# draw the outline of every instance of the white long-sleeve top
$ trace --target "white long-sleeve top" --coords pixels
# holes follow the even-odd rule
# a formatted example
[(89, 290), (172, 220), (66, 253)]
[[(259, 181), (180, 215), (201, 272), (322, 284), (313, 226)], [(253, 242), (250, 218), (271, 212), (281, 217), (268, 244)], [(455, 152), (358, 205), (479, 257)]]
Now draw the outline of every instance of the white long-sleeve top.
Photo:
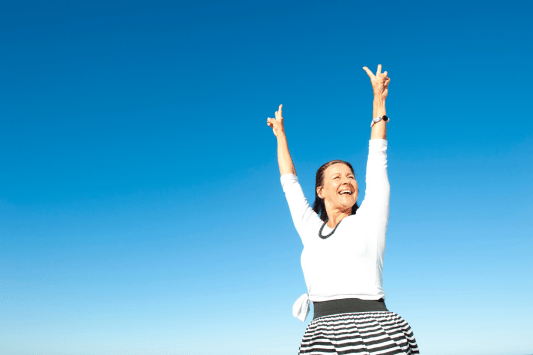
[[(281, 183), (286, 196), (295, 227), (301, 238), (304, 247), (301, 258), (301, 263), (308, 292), (300, 297), (293, 306), (293, 315), (304, 322), (309, 310), (309, 300), (318, 302), (348, 298), (357, 298), (367, 300), (376, 300), (386, 297), (382, 287), (382, 273), (389, 213), (390, 187), (387, 171), (387, 141), (383, 139), (371, 139), (369, 143), (369, 152), (367, 164), (365, 197), (355, 215), (348, 216), (341, 221), (333, 235), (325, 239), (319, 238), (319, 231), (324, 223), (308, 204), (296, 175), (288, 174), (281, 176)], [(333, 230), (325, 225), (321, 235), (327, 235)]]

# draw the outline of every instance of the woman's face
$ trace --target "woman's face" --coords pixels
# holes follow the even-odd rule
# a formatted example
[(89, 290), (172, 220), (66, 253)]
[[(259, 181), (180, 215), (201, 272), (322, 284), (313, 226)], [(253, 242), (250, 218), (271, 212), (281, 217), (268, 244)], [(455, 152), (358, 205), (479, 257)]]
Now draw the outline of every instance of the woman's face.
[(336, 210), (341, 211), (351, 210), (347, 213), (350, 213), (353, 206), (357, 200), (359, 189), (354, 175), (349, 167), (342, 163), (336, 163), (327, 168), (324, 173), (323, 186), (317, 188), (317, 193), (320, 198), (324, 199), (326, 211), (332, 211)]

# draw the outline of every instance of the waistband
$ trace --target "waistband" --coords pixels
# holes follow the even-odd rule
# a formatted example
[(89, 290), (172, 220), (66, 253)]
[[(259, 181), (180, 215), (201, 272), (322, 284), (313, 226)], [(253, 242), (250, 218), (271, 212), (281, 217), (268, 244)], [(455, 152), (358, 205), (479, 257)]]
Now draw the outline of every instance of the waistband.
[(376, 300), (364, 300), (357, 298), (348, 298), (346, 299), (342, 299), (319, 302), (313, 302), (314, 312), (313, 320), (319, 317), (343, 313), (363, 312), (382, 311), (388, 311), (383, 298)]

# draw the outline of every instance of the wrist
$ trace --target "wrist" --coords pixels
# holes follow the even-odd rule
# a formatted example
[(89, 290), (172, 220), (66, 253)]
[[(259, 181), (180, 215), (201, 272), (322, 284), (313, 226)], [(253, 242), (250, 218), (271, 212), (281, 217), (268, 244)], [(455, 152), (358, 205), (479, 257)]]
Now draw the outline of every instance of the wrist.
[(385, 100), (386, 99), (376, 98), (374, 99), (373, 108), (373, 118), (378, 117), (385, 115), (386, 115)]
[(278, 132), (276, 136), (277, 140), (280, 141), (286, 141), (286, 136), (284, 130), (279, 132)]
[(374, 96), (374, 100), (373, 102), (374, 106), (378, 105), (382, 105), (385, 106), (385, 104), (386, 98), (381, 96)]

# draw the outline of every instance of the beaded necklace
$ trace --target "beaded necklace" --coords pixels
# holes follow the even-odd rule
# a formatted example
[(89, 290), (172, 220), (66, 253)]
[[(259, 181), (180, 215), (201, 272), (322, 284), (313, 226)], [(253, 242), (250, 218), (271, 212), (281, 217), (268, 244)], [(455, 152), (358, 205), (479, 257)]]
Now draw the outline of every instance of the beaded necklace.
[(319, 231), (319, 236), (320, 238), (325, 239), (331, 236), (336, 230), (342, 221), (342, 219), (333, 230), (332, 232), (325, 236), (322, 235), (322, 232), (325, 226), (328, 221), (327, 219), (322, 226)]

